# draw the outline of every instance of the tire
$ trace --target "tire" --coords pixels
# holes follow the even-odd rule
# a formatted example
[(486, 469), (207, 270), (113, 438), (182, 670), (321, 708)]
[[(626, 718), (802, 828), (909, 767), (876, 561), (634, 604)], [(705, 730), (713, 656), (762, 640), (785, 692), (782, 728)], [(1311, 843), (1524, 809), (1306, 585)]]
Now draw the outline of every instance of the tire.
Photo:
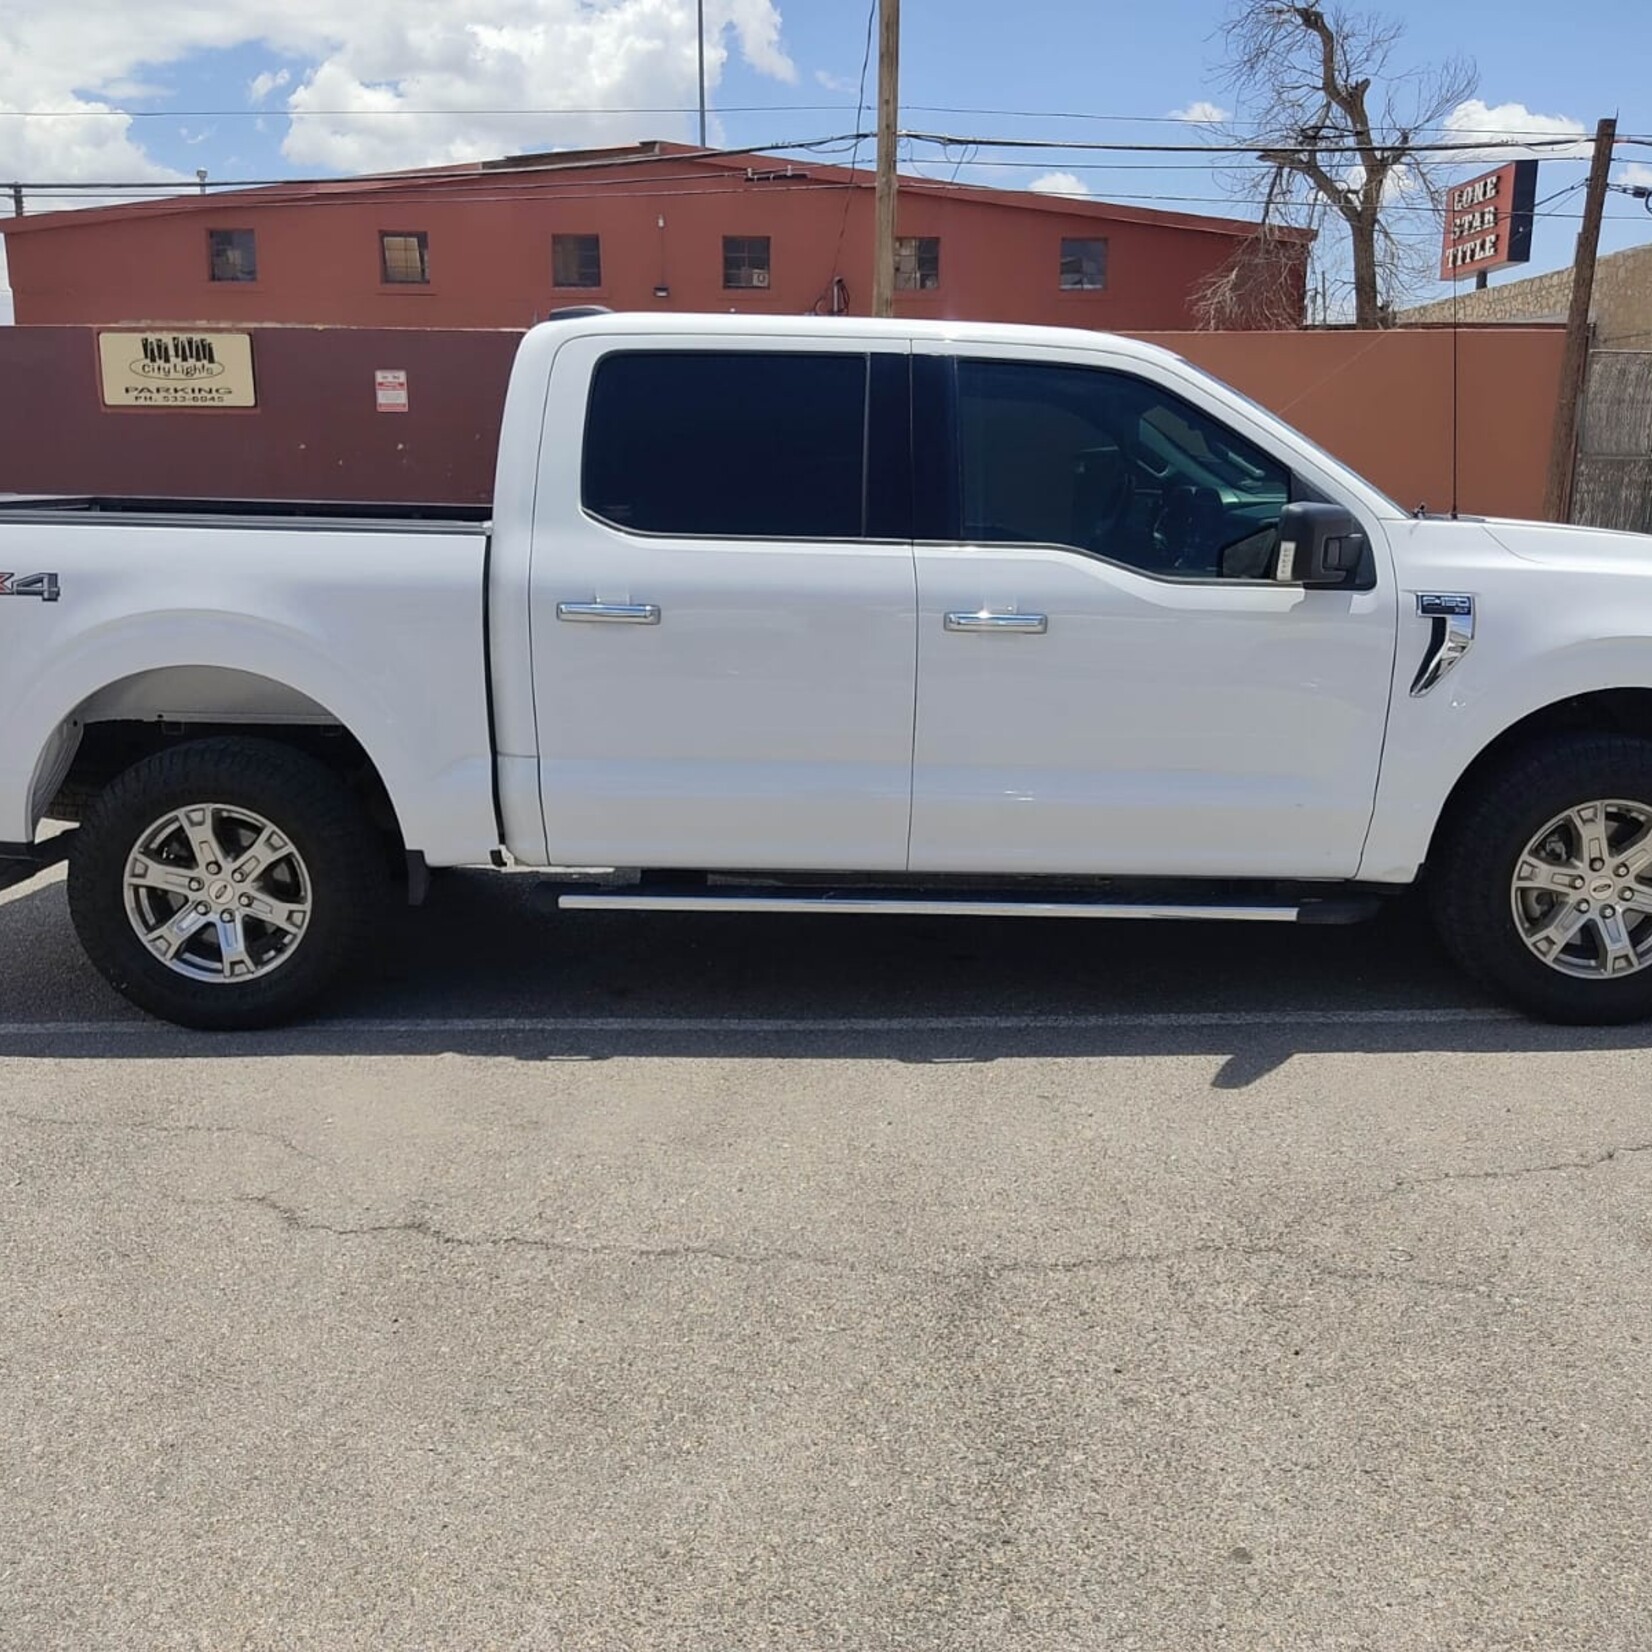
[(269, 1027), (302, 1015), (361, 957), (390, 892), (382, 845), (357, 799), (332, 772), (290, 747), (258, 739), (216, 738), (180, 745), (146, 759), (117, 778), (88, 810), (69, 857), (69, 906), (79, 940), (95, 968), (129, 1001), (161, 1019), (196, 1029), (235, 1030)]
[(80, 823), (84, 820), (100, 794), (100, 789), (94, 786), (77, 783), (72, 785), (66, 783), (55, 795), (46, 811), (48, 818), (67, 823)]
[(1494, 771), (1444, 828), (1428, 873), (1430, 904), (1443, 945), (1464, 970), (1536, 1018), (1567, 1024), (1620, 1024), (1652, 1018), (1652, 740), (1620, 735), (1574, 735), (1527, 746)]

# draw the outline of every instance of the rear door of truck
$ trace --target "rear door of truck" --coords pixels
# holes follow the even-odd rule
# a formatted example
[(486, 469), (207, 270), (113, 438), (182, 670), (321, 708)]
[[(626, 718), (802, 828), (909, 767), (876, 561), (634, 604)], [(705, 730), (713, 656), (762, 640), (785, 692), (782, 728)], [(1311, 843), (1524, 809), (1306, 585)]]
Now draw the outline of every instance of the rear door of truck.
[(568, 342), (555, 357), (536, 508), (531, 581), (534, 686), (545, 822), (552, 861), (564, 863), (661, 867), (904, 870), (909, 842), (917, 597), (910, 520), (909, 348), (903, 339), (857, 339), (846, 327), (843, 337), (596, 335)]

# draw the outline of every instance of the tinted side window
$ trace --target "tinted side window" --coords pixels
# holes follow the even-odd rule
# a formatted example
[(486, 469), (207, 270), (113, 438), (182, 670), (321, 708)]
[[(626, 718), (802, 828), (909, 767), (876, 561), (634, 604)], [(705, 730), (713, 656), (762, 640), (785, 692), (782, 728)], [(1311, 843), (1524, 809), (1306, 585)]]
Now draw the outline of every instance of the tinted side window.
[(865, 356), (754, 352), (616, 352), (598, 363), (590, 394), (583, 460), (582, 497), (586, 509), (603, 520), (637, 532), (700, 536), (828, 539), (864, 536), (867, 360)]
[(1004, 362), (962, 361), (958, 371), (963, 540), (1066, 545), (1158, 575), (1267, 579), (1277, 554), (1279, 516), (1290, 495), (1290, 472), (1237, 433), (1158, 386), (1122, 373), (1078, 367)]

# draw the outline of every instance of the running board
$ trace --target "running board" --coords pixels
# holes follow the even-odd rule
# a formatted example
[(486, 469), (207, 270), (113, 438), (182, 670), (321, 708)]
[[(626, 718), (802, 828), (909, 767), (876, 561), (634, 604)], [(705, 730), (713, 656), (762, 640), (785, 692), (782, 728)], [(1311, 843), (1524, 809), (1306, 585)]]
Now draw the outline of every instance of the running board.
[(1306, 900), (1295, 904), (1187, 903), (1107, 900), (920, 898), (825, 891), (815, 894), (758, 891), (662, 890), (588, 890), (560, 892), (556, 903), (560, 910), (803, 914), (828, 913), (845, 915), (1153, 919), (1333, 924), (1359, 922), (1377, 910), (1376, 899)]

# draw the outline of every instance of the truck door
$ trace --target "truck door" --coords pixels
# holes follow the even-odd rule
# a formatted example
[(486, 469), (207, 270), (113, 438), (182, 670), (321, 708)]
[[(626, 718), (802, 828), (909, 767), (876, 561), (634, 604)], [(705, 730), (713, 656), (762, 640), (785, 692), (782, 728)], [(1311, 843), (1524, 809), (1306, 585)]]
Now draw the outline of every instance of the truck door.
[(547, 410), (530, 579), (534, 687), (544, 819), (552, 863), (682, 868), (900, 870), (906, 865), (915, 690), (916, 598), (910, 522), (909, 357), (905, 341), (859, 341), (848, 331), (832, 338), (607, 336), (572, 339), (555, 357)]
[(1355, 874), (1373, 806), (1394, 654), (1396, 603), (1381, 527), (1361, 518), (1375, 545), (1367, 589), (1309, 589), (1272, 582), (1280, 510), (1290, 497), (1323, 497), (1193, 384), (1178, 388), (1143, 365), (1023, 351), (1012, 360), (914, 356), (915, 429), (936, 434), (916, 460), (923, 477), (918, 521), (919, 677), (911, 864), (914, 871), (1333, 878)]

